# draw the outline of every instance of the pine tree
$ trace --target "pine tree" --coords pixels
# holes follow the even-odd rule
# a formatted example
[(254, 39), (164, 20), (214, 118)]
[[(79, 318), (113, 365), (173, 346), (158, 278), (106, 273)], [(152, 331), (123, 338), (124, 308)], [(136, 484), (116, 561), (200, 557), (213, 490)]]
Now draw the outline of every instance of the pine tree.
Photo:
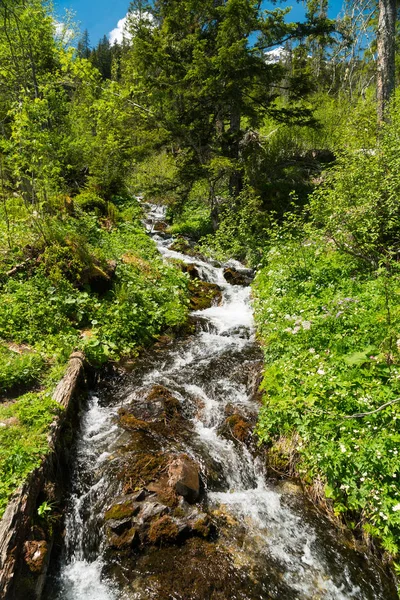
[(87, 29), (85, 29), (81, 37), (78, 42), (77, 47), (77, 53), (80, 58), (89, 59), (91, 54), (91, 51), (89, 38), (89, 34)]

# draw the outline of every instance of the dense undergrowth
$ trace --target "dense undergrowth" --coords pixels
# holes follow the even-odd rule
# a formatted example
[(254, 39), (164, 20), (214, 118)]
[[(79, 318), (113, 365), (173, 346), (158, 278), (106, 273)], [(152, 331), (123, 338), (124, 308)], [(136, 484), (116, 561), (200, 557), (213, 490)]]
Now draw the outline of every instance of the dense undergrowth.
[[(126, 356), (135, 356), (141, 346), (152, 341), (162, 329), (182, 323), (186, 317), (188, 309), (186, 277), (176, 268), (164, 264), (154, 244), (141, 224), (142, 212), (136, 200), (131, 198), (115, 199), (116, 204), (103, 206), (100, 198), (86, 193), (69, 202), (68, 211), (60, 211), (53, 217), (47, 217), (38, 228), (28, 226), (32, 218), (15, 197), (7, 201), (8, 214), (18, 205), (19, 221), (11, 226), (14, 245), (8, 248), (6, 226), (2, 226), (3, 241), (0, 268), (0, 341), (0, 392), (3, 402), (0, 407), (0, 513), (4, 508), (9, 494), (38, 463), (46, 448), (46, 430), (54, 415), (54, 405), (51, 401), (51, 390), (62, 375), (68, 357), (74, 349), (82, 349), (91, 363), (97, 365)], [(99, 206), (108, 212), (102, 215)]]
[(275, 227), (254, 285), (255, 307), (259, 334), (265, 350), (265, 369), (263, 381), (264, 404), (260, 414), (258, 430), (261, 441), (269, 445), (275, 468), (296, 472), (307, 484), (315, 486), (332, 501), (333, 509), (352, 528), (379, 539), (387, 552), (396, 557), (400, 551), (400, 462), (399, 453), (400, 431), (400, 283), (398, 234), (400, 222), (398, 199), (400, 190), (397, 144), (400, 116), (393, 110), (392, 123), (383, 131), (376, 150), (349, 152), (341, 157), (312, 196), (305, 215), (301, 217), (290, 216), (283, 225)]

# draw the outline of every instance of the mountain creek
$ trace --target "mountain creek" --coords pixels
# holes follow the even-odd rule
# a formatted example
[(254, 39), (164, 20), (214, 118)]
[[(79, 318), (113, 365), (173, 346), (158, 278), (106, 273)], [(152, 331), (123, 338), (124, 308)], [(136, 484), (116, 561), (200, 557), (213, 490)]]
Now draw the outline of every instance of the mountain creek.
[(397, 598), (394, 582), (375, 559), (355, 549), (324, 515), (316, 510), (297, 484), (271, 477), (253, 434), (260, 401), (258, 389), (262, 367), (262, 352), (256, 341), (251, 302), (250, 272), (234, 260), (222, 265), (180, 252), (179, 242), (164, 232), (165, 210), (161, 206), (148, 205), (147, 228), (166, 260), (178, 260), (191, 278), (191, 286), (203, 293), (201, 301), (194, 293), (190, 323), (185, 333), (175, 338), (165, 336), (126, 369), (101, 381), (92, 391), (82, 411), (80, 429), (77, 435), (73, 472), (66, 504), (65, 532), (60, 550), (52, 560), (44, 594), (45, 600), (254, 600), (258, 599), (389, 600)]

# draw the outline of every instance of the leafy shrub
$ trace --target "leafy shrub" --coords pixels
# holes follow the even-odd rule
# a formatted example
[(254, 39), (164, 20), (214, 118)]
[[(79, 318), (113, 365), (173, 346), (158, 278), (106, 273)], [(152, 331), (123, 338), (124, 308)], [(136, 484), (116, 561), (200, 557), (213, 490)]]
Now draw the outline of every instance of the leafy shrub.
[[(215, 235), (209, 235), (200, 240), (199, 247), (202, 252), (211, 254), (221, 261), (233, 258), (247, 262), (253, 266), (259, 262), (266, 239), (266, 229), (269, 223), (268, 217), (262, 210), (260, 199), (256, 196), (251, 188), (246, 187), (238, 198), (234, 201), (232, 199), (221, 204), (219, 211), (219, 225)], [(234, 208), (231, 206), (235, 201)]]
[(95, 212), (96, 214), (104, 216), (107, 212), (107, 202), (95, 193), (91, 191), (84, 191), (76, 196), (74, 199), (74, 203), (84, 211), (87, 212)]
[[(391, 270), (383, 269), (372, 272), (356, 259), (338, 250), (335, 244), (310, 228), (306, 229), (306, 237), (298, 224), (294, 234), (290, 229), (278, 229), (254, 285), (256, 317), (259, 333), (265, 346), (264, 401), (259, 420), (258, 431), (261, 440), (273, 446), (283, 437), (295, 441), (298, 458), (297, 472), (310, 484), (319, 478), (324, 482), (326, 495), (334, 502), (335, 511), (343, 516), (350, 526), (360, 522), (366, 532), (379, 536), (387, 550), (394, 554), (399, 553), (400, 521), (400, 458), (398, 448), (400, 437), (400, 404), (396, 402), (400, 395), (400, 273), (398, 264), (391, 263)], [(365, 417), (349, 418), (365, 412)]]
[(0, 394), (16, 388), (29, 386), (33, 384), (40, 378), (44, 365), (44, 360), (39, 354), (28, 352), (23, 354), (19, 354), (7, 350), (0, 347)]

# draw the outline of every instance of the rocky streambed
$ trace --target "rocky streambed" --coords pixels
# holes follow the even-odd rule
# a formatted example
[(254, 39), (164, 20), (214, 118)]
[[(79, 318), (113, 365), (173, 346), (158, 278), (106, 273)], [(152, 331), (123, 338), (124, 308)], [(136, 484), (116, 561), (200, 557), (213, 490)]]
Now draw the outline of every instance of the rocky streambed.
[(253, 432), (258, 410), (258, 385), (262, 362), (261, 352), (255, 340), (249, 286), (250, 273), (236, 262), (221, 266), (203, 260), (166, 235), (162, 207), (149, 207), (148, 228), (165, 259), (178, 261), (191, 279), (193, 314), (183, 337), (166, 336), (131, 366), (131, 371), (114, 374), (94, 388), (81, 417), (81, 428), (75, 450), (75, 466), (66, 511), (65, 534), (52, 563), (45, 592), (46, 600), (181, 600), (330, 599), (387, 600), (398, 598), (391, 578), (372, 559), (339, 538), (332, 525), (312, 508), (297, 486), (268, 478)]

